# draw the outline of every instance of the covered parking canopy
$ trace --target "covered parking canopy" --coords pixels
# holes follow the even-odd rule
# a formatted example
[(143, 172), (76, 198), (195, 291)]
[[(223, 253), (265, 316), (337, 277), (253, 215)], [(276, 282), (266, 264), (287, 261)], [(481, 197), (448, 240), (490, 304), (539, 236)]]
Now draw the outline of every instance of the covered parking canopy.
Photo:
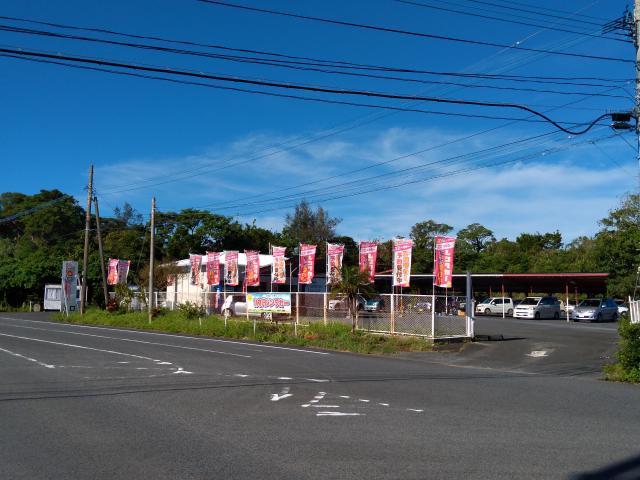
[[(609, 273), (506, 273), (502, 274), (472, 274), (473, 290), (486, 292), (492, 295), (498, 295), (503, 292), (508, 293), (517, 292), (527, 294), (537, 293), (550, 294), (562, 292), (576, 295), (584, 292), (589, 296), (605, 293)], [(454, 275), (454, 288), (459, 289), (464, 289), (465, 275)]]

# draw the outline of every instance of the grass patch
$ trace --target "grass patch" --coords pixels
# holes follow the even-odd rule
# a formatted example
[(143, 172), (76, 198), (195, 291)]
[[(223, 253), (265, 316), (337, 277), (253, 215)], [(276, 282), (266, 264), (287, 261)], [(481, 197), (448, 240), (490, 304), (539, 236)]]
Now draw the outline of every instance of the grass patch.
[(184, 311), (160, 311), (149, 324), (147, 312), (113, 313), (96, 309), (89, 309), (83, 317), (78, 313), (71, 314), (68, 318), (62, 314), (54, 314), (54, 320), (67, 323), (120, 327), (194, 335), (229, 338), (327, 349), (367, 354), (391, 354), (399, 352), (431, 351), (433, 347), (432, 341), (420, 338), (401, 336), (388, 336), (368, 333), (361, 331), (351, 332), (350, 326), (338, 323), (299, 325), (295, 334), (293, 325), (258, 321), (254, 335), (253, 322), (242, 319), (228, 321), (226, 327), (222, 316), (205, 316), (198, 318), (189, 318)]

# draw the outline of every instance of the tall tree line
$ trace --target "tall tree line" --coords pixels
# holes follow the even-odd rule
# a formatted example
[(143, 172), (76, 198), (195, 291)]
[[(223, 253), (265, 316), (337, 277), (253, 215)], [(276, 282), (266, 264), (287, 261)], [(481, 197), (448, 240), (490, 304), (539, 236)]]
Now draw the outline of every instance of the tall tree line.
[[(430, 219), (415, 223), (408, 234), (414, 242), (413, 273), (427, 273), (433, 270), (433, 236), (438, 235), (456, 235), (455, 271), (533, 273), (562, 272), (609, 272), (609, 295), (623, 297), (633, 291), (640, 258), (640, 195), (629, 195), (599, 223), (599, 230), (594, 236), (578, 238), (566, 243), (559, 231), (542, 233), (521, 233), (515, 240), (497, 239), (490, 227), (475, 223), (459, 228)], [(12, 192), (0, 193), (0, 304), (18, 306), (29, 300), (41, 302), (45, 283), (60, 283), (61, 260), (82, 259), (85, 211), (73, 197), (57, 190), (43, 190), (33, 195)], [(289, 255), (295, 255), (299, 243), (318, 244), (318, 271), (324, 271), (326, 241), (345, 244), (345, 265), (357, 265), (357, 240), (337, 233), (341, 220), (332, 216), (324, 209), (303, 201), (285, 216), (282, 230), (274, 231), (257, 226), (255, 222), (242, 224), (232, 218), (203, 210), (187, 209), (176, 212), (161, 212), (156, 215), (155, 259), (156, 265), (167, 265), (190, 254), (211, 251), (252, 249), (267, 252), (270, 244), (289, 247)], [(148, 271), (150, 239), (148, 222), (126, 202), (101, 221), (105, 256), (131, 260), (131, 282), (144, 285)], [(88, 274), (91, 301), (98, 304), (102, 301), (100, 290), (100, 266), (93, 218)], [(379, 243), (378, 271), (391, 270), (391, 239), (378, 238)], [(159, 267), (155, 285), (165, 287), (166, 272)]]

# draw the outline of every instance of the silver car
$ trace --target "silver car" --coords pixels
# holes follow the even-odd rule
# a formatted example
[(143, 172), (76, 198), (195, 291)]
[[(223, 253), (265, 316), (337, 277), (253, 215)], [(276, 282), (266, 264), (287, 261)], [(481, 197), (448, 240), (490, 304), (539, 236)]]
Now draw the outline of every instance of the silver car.
[(579, 321), (583, 320), (588, 321), (616, 321), (618, 318), (618, 306), (612, 299), (603, 299), (586, 299), (576, 306), (570, 317), (575, 321)]

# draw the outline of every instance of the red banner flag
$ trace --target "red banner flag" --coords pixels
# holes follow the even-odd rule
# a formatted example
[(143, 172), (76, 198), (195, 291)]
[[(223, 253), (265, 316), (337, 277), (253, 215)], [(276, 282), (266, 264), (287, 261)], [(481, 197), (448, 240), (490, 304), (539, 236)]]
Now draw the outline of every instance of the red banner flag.
[(316, 245), (310, 245), (300, 244), (299, 265), (299, 271), (298, 284), (311, 284), (314, 277), (314, 270), (316, 250)]
[(125, 260), (119, 260), (118, 263), (118, 283), (121, 284), (127, 284), (127, 279), (131, 261)]
[(238, 261), (238, 251), (225, 251), (225, 284), (231, 286), (236, 286), (239, 284)]
[(409, 287), (410, 283), (411, 262), (412, 246), (413, 242), (409, 239), (393, 239), (393, 286)]
[(271, 277), (271, 283), (276, 284), (286, 284), (286, 272), (285, 259), (286, 247), (282, 247), (272, 246), (272, 257), (273, 259)]
[(260, 286), (260, 268), (259, 251), (245, 251), (246, 259), (245, 278), (245, 282), (246, 286)]
[(452, 284), (452, 280), (455, 244), (456, 238), (454, 237), (450, 237), (436, 236), (434, 240), (434, 285), (443, 288), (451, 288)]
[(367, 272), (369, 276), (369, 283), (373, 283), (375, 280), (376, 269), (377, 253), (377, 243), (364, 241), (359, 244), (359, 268), (360, 272)]
[(207, 252), (206, 274), (207, 280), (207, 285), (220, 285), (220, 252)]
[(116, 285), (118, 282), (118, 266), (119, 260), (115, 259), (109, 258), (108, 262), (108, 266), (107, 285)]
[(200, 268), (202, 260), (202, 256), (198, 255), (190, 254), (190, 285), (200, 285)]
[(344, 249), (344, 245), (340, 244), (333, 244), (327, 243), (327, 271), (326, 284), (334, 284), (340, 282), (342, 279), (342, 268)]

